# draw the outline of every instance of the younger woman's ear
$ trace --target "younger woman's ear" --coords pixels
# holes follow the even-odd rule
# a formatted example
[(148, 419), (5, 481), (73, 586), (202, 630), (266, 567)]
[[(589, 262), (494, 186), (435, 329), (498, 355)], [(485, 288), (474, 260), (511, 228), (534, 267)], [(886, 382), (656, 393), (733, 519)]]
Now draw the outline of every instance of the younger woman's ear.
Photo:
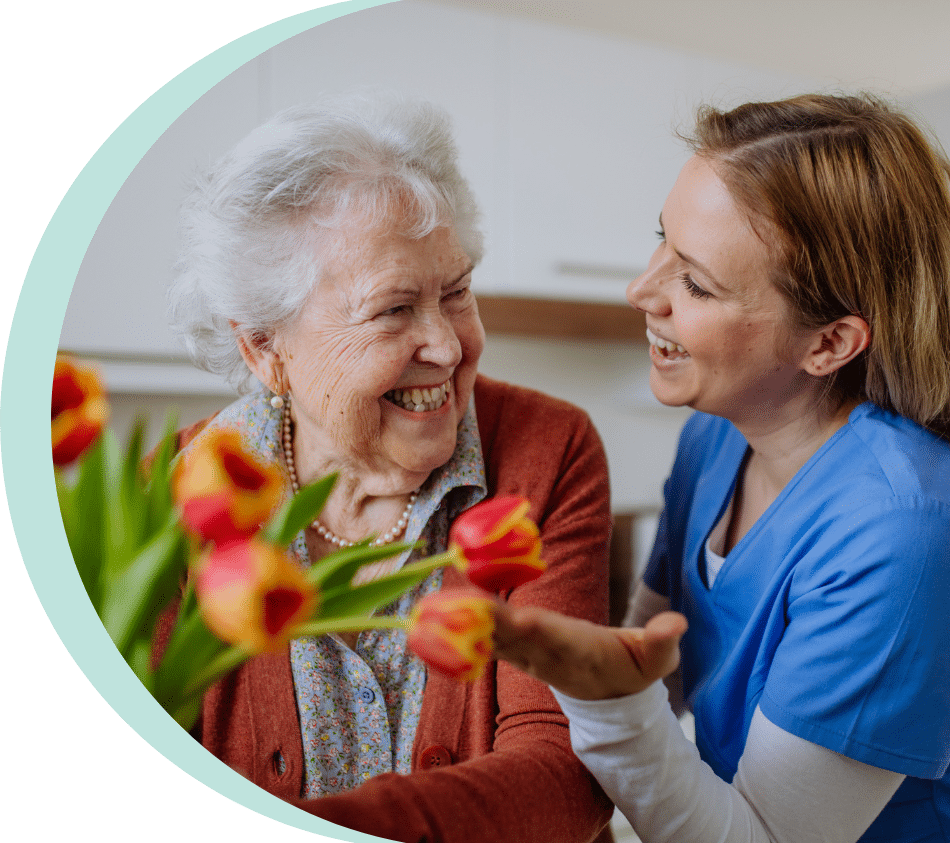
[(859, 355), (868, 347), (871, 337), (869, 325), (863, 318), (855, 315), (849, 315), (838, 319), (816, 332), (814, 342), (808, 353), (803, 365), (806, 372), (816, 377), (825, 376), (841, 368)]
[(259, 332), (246, 331), (232, 321), (231, 327), (236, 339), (239, 350), (248, 368), (258, 379), (265, 386), (275, 394), (283, 394), (287, 389), (284, 380), (283, 364), (280, 356), (274, 349), (272, 340)]

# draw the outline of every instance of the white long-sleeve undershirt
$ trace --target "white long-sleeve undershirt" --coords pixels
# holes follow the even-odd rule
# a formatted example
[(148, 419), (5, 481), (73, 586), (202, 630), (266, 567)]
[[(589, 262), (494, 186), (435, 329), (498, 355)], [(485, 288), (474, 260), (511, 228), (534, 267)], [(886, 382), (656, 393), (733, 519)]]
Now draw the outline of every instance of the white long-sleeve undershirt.
[[(582, 701), (554, 692), (570, 722), (571, 742), (576, 753), (646, 843), (856, 843), (903, 782), (903, 775), (864, 764), (791, 734), (772, 723), (757, 709), (753, 716), (744, 751), (732, 784), (722, 780), (702, 761), (694, 744), (685, 736), (671, 708), (665, 686), (658, 681), (642, 693), (612, 700)], [(636, 625), (670, 605), (666, 599), (641, 585), (630, 614)]]

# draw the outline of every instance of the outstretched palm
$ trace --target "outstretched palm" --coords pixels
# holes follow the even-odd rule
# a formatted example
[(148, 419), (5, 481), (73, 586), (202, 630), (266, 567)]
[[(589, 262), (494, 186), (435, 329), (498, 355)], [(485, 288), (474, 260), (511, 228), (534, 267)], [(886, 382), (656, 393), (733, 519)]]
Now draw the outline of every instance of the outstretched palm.
[(617, 697), (640, 692), (654, 682), (671, 674), (679, 663), (679, 641), (686, 630), (686, 619), (676, 612), (663, 612), (651, 619), (644, 628), (629, 629), (605, 627), (535, 607), (514, 607), (499, 603), (496, 610), (495, 648), (497, 656), (571, 697), (590, 700)]

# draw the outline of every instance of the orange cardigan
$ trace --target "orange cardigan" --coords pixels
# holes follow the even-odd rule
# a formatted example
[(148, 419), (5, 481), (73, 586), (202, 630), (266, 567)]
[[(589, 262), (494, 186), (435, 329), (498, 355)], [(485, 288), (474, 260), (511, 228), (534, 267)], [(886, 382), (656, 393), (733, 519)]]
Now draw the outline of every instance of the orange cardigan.
[[(432, 672), (428, 677), (413, 753), (413, 772), (409, 775), (384, 774), (351, 791), (314, 800), (301, 799), (303, 754), (288, 651), (253, 659), (208, 691), (194, 735), (207, 749), (262, 788), (308, 812), (345, 827), (405, 843), (489, 843), (581, 843), (610, 841), (611, 803), (571, 751), (567, 722), (546, 686), (503, 663), (493, 663), (481, 680), (464, 685)], [(607, 465), (600, 439), (585, 413), (565, 402), (480, 376), (475, 387), (476, 414), (483, 448), (489, 495), (521, 495), (532, 501), (530, 516), (539, 524), (548, 572), (505, 596), (513, 603), (543, 606), (602, 623), (607, 622), (610, 519)], [(462, 585), (461, 574), (446, 569), (443, 586)], [(182, 447), (204, 426), (200, 423), (181, 434)]]

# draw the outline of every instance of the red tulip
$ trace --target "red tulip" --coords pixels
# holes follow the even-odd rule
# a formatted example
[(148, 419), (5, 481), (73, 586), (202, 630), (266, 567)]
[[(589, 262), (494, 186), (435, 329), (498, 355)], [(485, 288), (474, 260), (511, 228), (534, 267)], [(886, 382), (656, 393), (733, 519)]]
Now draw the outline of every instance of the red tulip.
[(102, 384), (95, 369), (68, 355), (58, 355), (55, 364), (51, 401), (51, 432), (53, 461), (55, 466), (65, 466), (76, 460), (99, 436), (109, 417), (109, 409)]
[(240, 646), (253, 653), (278, 651), (292, 636), (293, 628), (310, 617), (318, 605), (318, 594), (292, 559), (276, 547), (253, 538), (210, 548), (198, 563), (194, 580), (199, 609), (209, 629), (226, 642)]
[(174, 471), (172, 480), (173, 492), (181, 510), (181, 519), (187, 530), (205, 540), (223, 544), (255, 533), (281, 502), (283, 485), (282, 475), (277, 467), (263, 463), (245, 450), (239, 433), (234, 429), (216, 428), (205, 432), (184, 455)]
[(421, 599), (410, 614), (409, 648), (430, 667), (452, 678), (465, 681), (474, 681), (482, 675), (493, 654), (492, 636), (494, 629), (494, 604), (492, 598), (470, 589), (457, 589), (436, 592)]
[(540, 558), (541, 544), (537, 525), (525, 516), (531, 506), (527, 500), (517, 497), (501, 497), (487, 500), (466, 511), (454, 521), (449, 534), (449, 551), (455, 556), (456, 564), (474, 585), (492, 592), (510, 589), (539, 577), (548, 567)]

